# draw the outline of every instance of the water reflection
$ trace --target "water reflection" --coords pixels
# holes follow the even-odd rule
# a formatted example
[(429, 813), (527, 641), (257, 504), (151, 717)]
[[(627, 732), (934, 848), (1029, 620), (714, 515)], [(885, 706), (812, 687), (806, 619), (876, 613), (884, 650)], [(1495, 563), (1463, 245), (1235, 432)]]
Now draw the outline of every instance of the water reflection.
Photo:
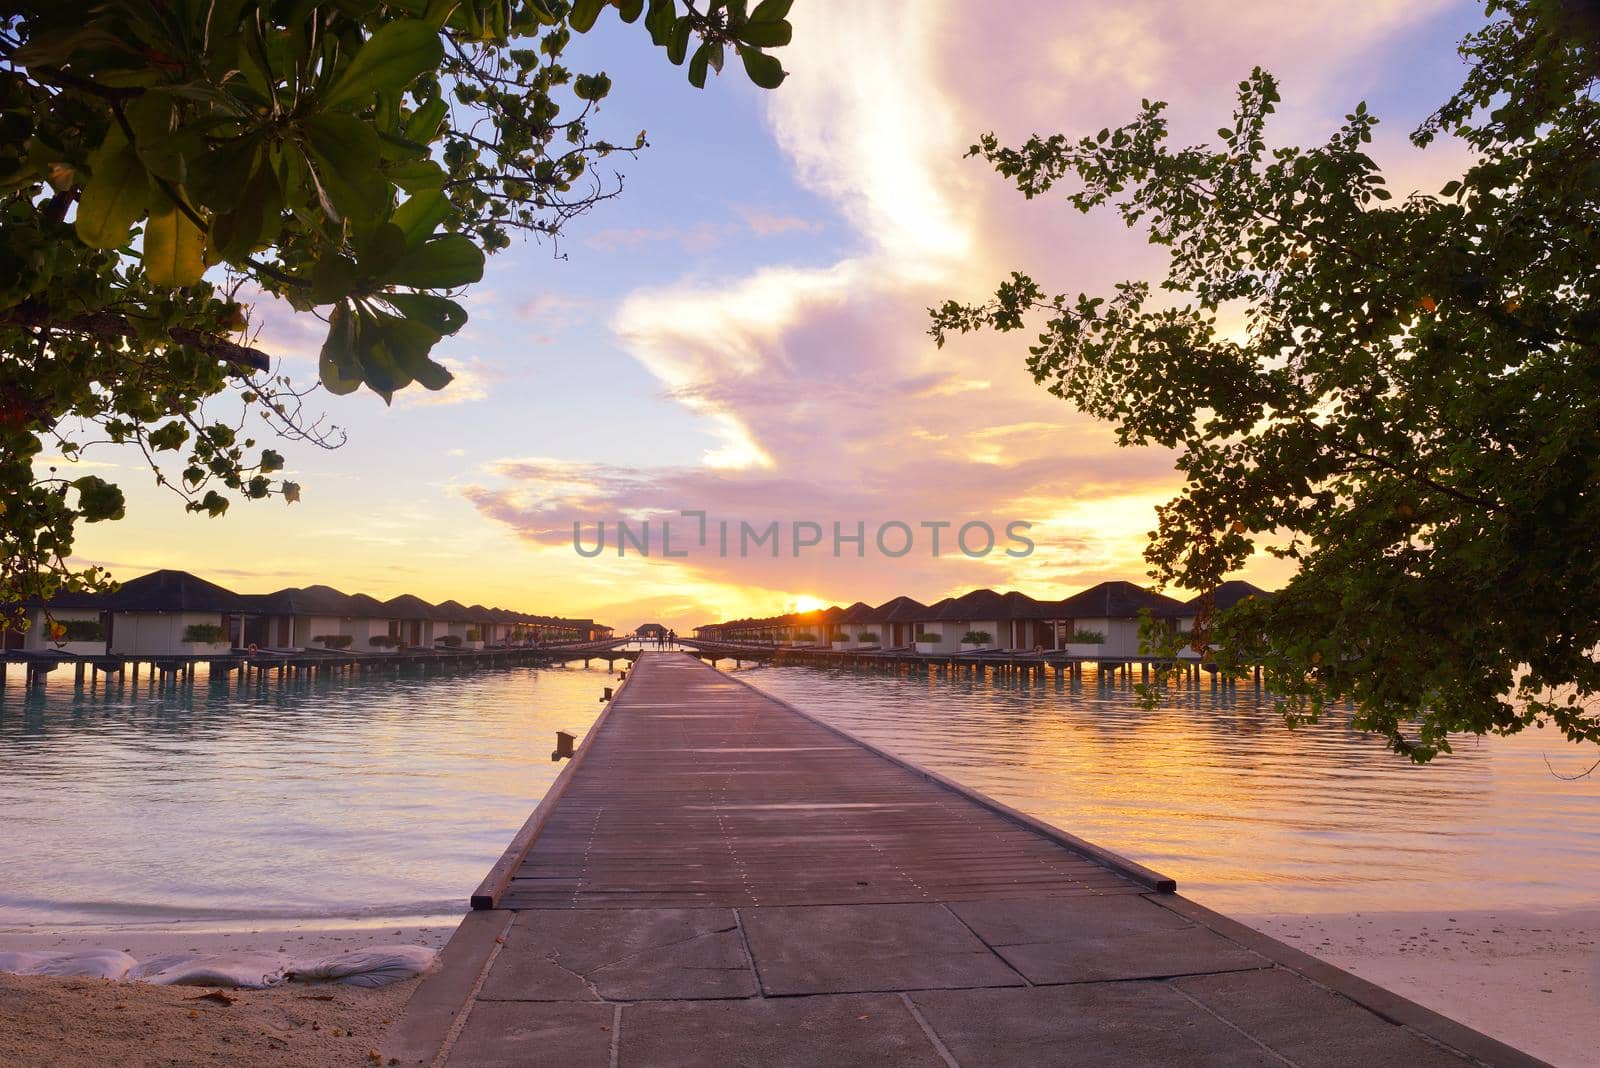
[(455, 913), (559, 770), (548, 758), (555, 729), (583, 732), (594, 718), (607, 671), (513, 668), (387, 679), (209, 683), (203, 675), (193, 687), (110, 682), (78, 689), (67, 676), (41, 690), (25, 691), (15, 670), (0, 698), (0, 925), (108, 922), (131, 919), (385, 916), (399, 918)]
[(1377, 739), (1349, 730), (1348, 715), (1336, 713), (1322, 724), (1291, 732), (1254, 688), (1189, 687), (1155, 711), (1142, 708), (1130, 689), (1062, 678), (990, 679), (804, 667), (759, 667), (740, 671), (742, 678), (878, 744), (1177, 878), (1183, 891), (1221, 909), (1244, 912), (1299, 912), (1386, 909), (1564, 906), (1596, 902), (1595, 877), (1600, 868), (1600, 777), (1562, 782), (1545, 765), (1570, 773), (1586, 768), (1595, 754), (1537, 730), (1516, 738), (1464, 740), (1453, 755), (1421, 768), (1389, 755)]

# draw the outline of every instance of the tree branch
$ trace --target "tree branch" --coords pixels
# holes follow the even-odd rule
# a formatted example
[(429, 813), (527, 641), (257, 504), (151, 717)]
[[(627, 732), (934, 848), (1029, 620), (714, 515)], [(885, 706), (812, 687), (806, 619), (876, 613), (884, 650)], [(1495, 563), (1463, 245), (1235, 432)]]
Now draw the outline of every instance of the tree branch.
[[(118, 340), (138, 335), (138, 330), (126, 316), (106, 311), (90, 313), (63, 320), (56, 320), (37, 307), (24, 303), (6, 311), (0, 318), (0, 325), (26, 326), (51, 331), (85, 335), (107, 340)], [(244, 372), (270, 370), (271, 361), (268, 355), (256, 349), (186, 327), (173, 327), (167, 334), (173, 341), (197, 349)]]

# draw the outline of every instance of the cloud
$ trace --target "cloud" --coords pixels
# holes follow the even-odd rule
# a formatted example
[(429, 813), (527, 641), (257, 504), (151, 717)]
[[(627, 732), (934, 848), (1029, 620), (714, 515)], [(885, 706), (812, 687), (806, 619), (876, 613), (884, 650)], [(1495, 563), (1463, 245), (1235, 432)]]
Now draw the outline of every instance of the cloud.
[(729, 233), (727, 226), (711, 222), (702, 222), (690, 227), (663, 226), (599, 229), (587, 235), (584, 240), (590, 247), (604, 251), (628, 250), (633, 251), (650, 244), (661, 243), (672, 244), (687, 251), (704, 251), (721, 243)]
[[(1152, 0), (1113, 7), (1039, 1), (1008, 6), (1005, 17), (976, 18), (953, 0), (862, 4), (818, 0), (796, 9), (784, 88), (762, 97), (769, 127), (800, 185), (827, 202), (851, 233), (834, 260), (819, 266), (776, 263), (718, 276), (701, 274), (632, 292), (610, 316), (612, 332), (669, 395), (698, 417), (715, 442), (694, 466), (624, 468), (547, 458), (501, 460), (460, 491), (465, 499), (545, 554), (565, 554), (574, 568), (608, 568), (614, 582), (699, 583), (707, 616), (735, 590), (750, 603), (780, 604), (799, 590), (844, 601), (908, 593), (929, 599), (977, 584), (1014, 585), (1038, 594), (1061, 593), (1103, 577), (1142, 577), (1144, 535), (1154, 526), (1154, 508), (1178, 487), (1170, 454), (1117, 449), (1111, 430), (1045, 394), (1023, 365), (1027, 338), (971, 336), (938, 350), (926, 336), (926, 307), (950, 297), (980, 298), (1014, 265), (1062, 287), (1103, 291), (1119, 279), (1159, 271), (1162, 255), (1106, 214), (1084, 218), (1058, 202), (1028, 201), (963, 153), (985, 129), (1011, 140), (1035, 132), (1092, 130), (1129, 120), (1142, 96), (1170, 98), (1177, 140), (1207, 136), (1229, 112), (1237, 81), (1258, 62), (1285, 72), (1289, 91), (1313, 100), (1340, 99), (1333, 113), (1288, 103), (1273, 133), (1286, 140), (1321, 140), (1361, 90), (1345, 82), (1400, 29), (1434, 15), (1444, 2), (1275, 5), (1208, 1), (1182, 8)], [(686, 508), (749, 521), (1030, 520), (1040, 549), (1027, 560), (797, 558), (581, 561), (570, 550), (573, 521), (667, 519)], [(657, 241), (709, 246), (729, 235), (725, 224), (613, 232), (600, 240), (630, 248)], [(738, 208), (748, 230), (762, 236), (815, 229), (803, 219)]]
[(824, 229), (822, 222), (793, 215), (776, 213), (747, 206), (741, 206), (737, 209), (750, 232), (760, 237), (775, 236), (793, 232), (817, 233)]
[(434, 358), (453, 374), (453, 380), (441, 390), (433, 391), (414, 385), (396, 394), (396, 407), (406, 409), (452, 406), (484, 400), (489, 395), (489, 384), (506, 377), (504, 370), (476, 358), (463, 359), (436, 354)]

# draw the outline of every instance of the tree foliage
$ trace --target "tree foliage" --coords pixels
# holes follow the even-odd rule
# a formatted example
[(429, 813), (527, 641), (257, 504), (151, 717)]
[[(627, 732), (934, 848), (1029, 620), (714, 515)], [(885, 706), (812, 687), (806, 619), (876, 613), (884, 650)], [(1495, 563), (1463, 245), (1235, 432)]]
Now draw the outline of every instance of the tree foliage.
[[(75, 524), (121, 518), (121, 489), (94, 475), (65, 479), (46, 456), (74, 460), (96, 440), (135, 445), (190, 510), (220, 515), (232, 496), (298, 498), (299, 486), (281, 479), (284, 458), (252, 436), (263, 431), (333, 447), (343, 434), (302, 414), (304, 394), (250, 343), (248, 298), (264, 292), (327, 321), (319, 383), (334, 395), (367, 387), (386, 399), (412, 384), (440, 390), (451, 378), (432, 350), (468, 318), (453, 295), (482, 276), (485, 255), (507, 246), (514, 231), (545, 235), (620, 190), (620, 176), (601, 174), (600, 160), (645, 147), (644, 133), (613, 144), (590, 127), (612, 83), (606, 73), (574, 73), (563, 58), (574, 33), (588, 32), (608, 9), (643, 28), (698, 87), (734, 53), (754, 84), (774, 89), (785, 74), (768, 49), (789, 42), (788, 0), (421, 0), (107, 0), (9, 4), (0, 19), (0, 565), (0, 605), (104, 583), (101, 572), (68, 568)], [(206, 402), (224, 393), (229, 417), (207, 416)]]
[(1571, 740), (1600, 740), (1600, 719), (1587, 703), (1600, 689), (1600, 277), (1600, 35), (1583, 5), (1550, 0), (1491, 0), (1488, 24), (1461, 44), (1470, 69), (1463, 86), (1410, 138), (1418, 150), (1444, 138), (1470, 155), (1465, 172), (1438, 190), (1393, 196), (1367, 149), (1378, 119), (1358, 104), (1325, 145), (1269, 147), (1268, 121), (1279, 99), (1276, 80), (1259, 69), (1239, 85), (1237, 110), (1212, 145), (1173, 146), (1162, 104), (1146, 102), (1133, 123), (1083, 138), (1037, 137), (1010, 148), (988, 135), (973, 149), (1030, 198), (1060, 190), (1083, 212), (1109, 206), (1170, 254), (1164, 280), (1122, 282), (1108, 296), (1055, 295), (1018, 272), (984, 305), (950, 302), (933, 312), (935, 338), (973, 329), (1040, 330), (1027, 364), (1048, 391), (1113, 424), (1121, 444), (1174, 448), (1185, 486), (1162, 508), (1146, 554), (1160, 580), (1210, 590), (1261, 546), (1298, 564), (1295, 575), (1272, 602), (1250, 601), (1197, 628), (1197, 642), (1219, 642), (1224, 663), (1260, 662), (1292, 722), (1317, 717), (1331, 701), (1353, 701), (1356, 723), (1420, 762), (1448, 749), (1452, 732), (1509, 733), (1550, 723)]

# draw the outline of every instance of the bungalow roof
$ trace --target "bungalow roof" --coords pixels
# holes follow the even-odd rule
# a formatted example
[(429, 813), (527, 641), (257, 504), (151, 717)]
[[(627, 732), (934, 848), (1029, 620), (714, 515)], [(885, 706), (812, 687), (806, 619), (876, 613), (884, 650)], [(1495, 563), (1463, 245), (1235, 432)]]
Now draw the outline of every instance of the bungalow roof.
[(115, 593), (108, 595), (101, 606), (116, 611), (184, 611), (228, 613), (244, 610), (248, 602), (241, 595), (184, 571), (162, 569), (123, 583)]
[(350, 615), (367, 618), (388, 618), (388, 610), (384, 602), (365, 594), (357, 593), (349, 596)]
[(1058, 602), (1045, 602), (1048, 609), (1054, 613), (1053, 618), (1069, 619), (1084, 618), (1133, 618), (1146, 609), (1158, 617), (1182, 615), (1185, 605), (1175, 599), (1140, 587), (1129, 581), (1115, 580), (1099, 584)]
[(870, 622), (903, 622), (926, 618), (927, 606), (907, 596), (901, 595), (874, 608)]
[(864, 602), (858, 601), (843, 609), (836, 622), (843, 623), (864, 622), (864, 614), (872, 612), (871, 607)]
[(412, 594), (402, 594), (383, 602), (383, 607), (395, 618), (402, 620), (435, 620), (439, 618), (433, 605)]
[[(1245, 580), (1229, 580), (1222, 583), (1212, 591), (1214, 611), (1224, 611), (1233, 607), (1241, 601), (1252, 598), (1259, 598), (1269, 600), (1275, 597), (1275, 592), (1265, 590)], [(1183, 607), (1197, 610), (1206, 595), (1200, 594), (1186, 602)]]

